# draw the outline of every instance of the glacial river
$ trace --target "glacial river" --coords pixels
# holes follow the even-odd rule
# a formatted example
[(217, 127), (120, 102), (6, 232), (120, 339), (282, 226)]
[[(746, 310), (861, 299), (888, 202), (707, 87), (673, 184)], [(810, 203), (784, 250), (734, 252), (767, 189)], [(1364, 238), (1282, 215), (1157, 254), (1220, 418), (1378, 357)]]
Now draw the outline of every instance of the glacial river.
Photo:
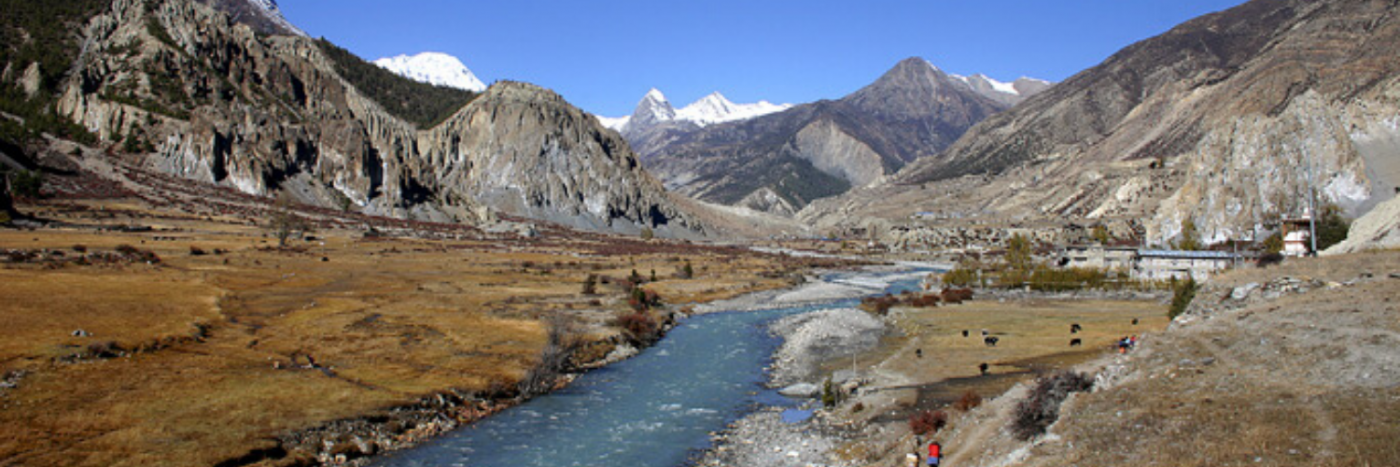
[[(385, 466), (559, 467), (564, 466), (674, 467), (684, 465), (699, 451), (711, 446), (710, 433), (763, 406), (792, 406), (797, 404), (764, 387), (767, 377), (765, 371), (781, 341), (767, 332), (767, 324), (783, 316), (831, 308), (856, 306), (858, 300), (846, 299), (794, 307), (760, 311), (715, 313), (687, 318), (660, 343), (629, 360), (584, 374), (566, 389), (540, 397), (412, 449), (386, 455), (374, 465)], [(885, 290), (894, 293), (916, 287), (916, 279), (895, 282)], [(862, 275), (847, 278), (879, 280), (879, 276)]]

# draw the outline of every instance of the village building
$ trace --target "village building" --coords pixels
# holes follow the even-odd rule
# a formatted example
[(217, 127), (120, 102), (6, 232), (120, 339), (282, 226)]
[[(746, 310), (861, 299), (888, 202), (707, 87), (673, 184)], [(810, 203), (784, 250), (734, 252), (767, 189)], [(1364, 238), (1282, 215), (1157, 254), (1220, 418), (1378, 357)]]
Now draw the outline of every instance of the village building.
[(1190, 278), (1203, 281), (1218, 272), (1232, 267), (1240, 256), (1232, 252), (1216, 251), (1145, 250), (1139, 250), (1132, 273), (1133, 278), (1141, 280), (1168, 280), (1175, 279), (1182, 280)]
[(1109, 270), (1128, 271), (1132, 278), (1138, 280), (1205, 279), (1236, 264), (1243, 255), (1225, 251), (1190, 251), (1143, 249), (1128, 247), (1107, 247), (1100, 245), (1076, 245), (1065, 248), (1057, 264), (1066, 268), (1091, 268)]
[(1284, 248), (1281, 252), (1284, 256), (1297, 257), (1309, 256), (1312, 251), (1310, 234), (1311, 230), (1310, 227), (1311, 219), (1307, 216), (1304, 217), (1296, 219), (1284, 219), (1282, 223), (1283, 239)]
[(1138, 249), (1133, 247), (1109, 247), (1097, 245), (1075, 245), (1066, 247), (1059, 262), (1061, 267), (1092, 268), (1110, 270), (1127, 270), (1131, 269), (1136, 258)]

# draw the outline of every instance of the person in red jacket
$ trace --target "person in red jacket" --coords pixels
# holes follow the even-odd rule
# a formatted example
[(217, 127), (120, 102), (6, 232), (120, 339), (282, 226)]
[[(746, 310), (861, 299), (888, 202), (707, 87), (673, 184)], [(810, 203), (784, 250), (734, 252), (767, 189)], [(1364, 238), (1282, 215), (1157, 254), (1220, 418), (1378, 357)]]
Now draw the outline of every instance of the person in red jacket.
[(938, 442), (934, 441), (928, 445), (928, 450), (927, 465), (931, 467), (935, 467), (940, 465), (941, 457), (941, 446)]

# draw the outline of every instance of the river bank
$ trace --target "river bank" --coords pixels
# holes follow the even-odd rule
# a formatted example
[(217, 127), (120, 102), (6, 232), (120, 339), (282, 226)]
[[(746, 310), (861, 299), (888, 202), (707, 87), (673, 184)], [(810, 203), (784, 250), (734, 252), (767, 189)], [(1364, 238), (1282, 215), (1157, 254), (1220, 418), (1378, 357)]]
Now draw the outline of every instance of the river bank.
[[(851, 379), (859, 380), (859, 390), (833, 409), (820, 409), (816, 399), (807, 404), (818, 409), (810, 419), (796, 423), (785, 423), (780, 410), (764, 410), (742, 418), (714, 437), (715, 446), (696, 458), (699, 465), (850, 466), (884, 462), (893, 463), (916, 448), (906, 420), (917, 411), (945, 409), (968, 391), (990, 399), (1042, 371), (1070, 366), (1103, 355), (1120, 334), (1151, 332), (1165, 327), (1166, 321), (1159, 297), (1151, 295), (1095, 294), (1070, 295), (1009, 293), (977, 298), (965, 304), (928, 309), (896, 308), (883, 318), (878, 345), (866, 347), (856, 355), (857, 374), (853, 378), (850, 348), (855, 340), (806, 338), (809, 330), (848, 325), (852, 317), (841, 313), (815, 314), (806, 318), (811, 327), (776, 324), (771, 329), (797, 347), (792, 354), (802, 355), (801, 347), (812, 351), (803, 356), (820, 359), (817, 371), (806, 374), (805, 381), (819, 384), (829, 375), (838, 386)], [(787, 344), (775, 359), (770, 385), (796, 384), (790, 364), (801, 359), (786, 357)], [(1084, 344), (1070, 347), (1070, 324), (1081, 324), (1085, 330), (1073, 335)], [(1002, 340), (996, 348), (983, 344), (982, 331)], [(989, 363), (988, 374), (981, 374), (977, 364)], [(833, 353), (830, 348), (843, 348), (845, 352)], [(853, 310), (874, 320), (873, 315)]]

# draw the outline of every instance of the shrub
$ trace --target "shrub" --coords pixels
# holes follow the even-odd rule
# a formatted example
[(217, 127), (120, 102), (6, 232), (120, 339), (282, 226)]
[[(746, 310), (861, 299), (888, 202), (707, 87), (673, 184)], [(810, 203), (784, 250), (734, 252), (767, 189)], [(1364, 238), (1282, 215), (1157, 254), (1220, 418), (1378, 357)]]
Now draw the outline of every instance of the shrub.
[(983, 401), (982, 397), (974, 391), (968, 390), (954, 404), (954, 409), (965, 412), (981, 405)]
[(917, 435), (924, 436), (936, 433), (947, 425), (947, 416), (946, 412), (940, 410), (938, 411), (923, 411), (917, 412), (910, 416), (908, 421), (910, 429)]
[(951, 304), (960, 304), (961, 302), (971, 300), (973, 297), (973, 291), (968, 288), (945, 288), (940, 293), (942, 301)]
[(1329, 203), (1322, 208), (1316, 225), (1317, 235), (1317, 250), (1321, 251), (1345, 240), (1349, 232), (1350, 222), (1344, 217), (1342, 209), (1334, 204)]
[(636, 312), (618, 316), (616, 325), (624, 330), (629, 338), (635, 343), (644, 343), (649, 342), (654, 338), (656, 333), (659, 328), (655, 320), (650, 316), (643, 312)]
[(825, 381), (823, 385), (822, 398), (823, 406), (827, 408), (833, 408), (838, 402), (838, 395), (832, 380), (829, 376)]
[(583, 283), (581, 293), (585, 295), (597, 295), (597, 287), (598, 277), (594, 274), (588, 274)]
[(1087, 288), (1102, 288), (1108, 280), (1108, 273), (1101, 269), (1091, 268), (1075, 268), (1059, 269), (1040, 267), (1033, 271), (1030, 278), (1030, 284), (1033, 290), (1053, 292), (1057, 291), (1076, 290)]
[(1261, 245), (1266, 255), (1271, 254), (1279, 254), (1284, 248), (1284, 244), (1282, 234), (1278, 232), (1275, 232), (1264, 240)]
[(949, 285), (963, 287), (969, 287), (974, 285), (978, 285), (978, 275), (975, 269), (960, 267), (943, 274), (942, 278), (942, 282)]
[(72, 247), (72, 250), (78, 253), (86, 253), (88, 249), (85, 245), (79, 244), (77, 244)]
[(639, 312), (662, 306), (662, 302), (660, 297), (656, 292), (638, 287), (632, 289), (628, 303), (634, 310)]
[(1191, 277), (1175, 286), (1173, 298), (1168, 311), (1168, 317), (1173, 319), (1184, 312), (1194, 298), (1199, 286)]
[(1082, 373), (1065, 371), (1048, 377), (1039, 378), (1027, 398), (1017, 404), (1011, 429), (1014, 435), (1023, 440), (1028, 440), (1046, 432), (1047, 428), (1057, 420), (1060, 405), (1070, 393), (1087, 391), (1093, 387), (1093, 379)]
[(568, 363), (573, 353), (580, 347), (582, 342), (573, 326), (563, 317), (556, 315), (547, 320), (547, 341), (540, 354), (540, 361), (527, 372), (525, 376), (517, 383), (519, 393), (527, 395), (543, 394), (553, 388), (559, 374), (567, 369)]
[(865, 311), (882, 316), (887, 314), (890, 308), (899, 303), (899, 299), (889, 294), (876, 297), (867, 297), (862, 299), (860, 308)]
[(89, 344), (86, 349), (85, 356), (89, 358), (97, 358), (99, 359), (112, 358), (122, 355), (123, 349), (113, 341), (103, 341)]
[(28, 198), (39, 198), (43, 185), (43, 175), (39, 172), (33, 171), (20, 170), (14, 176), (11, 186), (12, 193), (17, 196)]
[(694, 277), (694, 270), (690, 262), (687, 260), (677, 276), (681, 279), (690, 279)]
[(1272, 252), (1260, 256), (1256, 261), (1256, 266), (1260, 268), (1264, 268), (1282, 263), (1284, 259), (1283, 255), (1277, 252)]
[(908, 301), (909, 306), (924, 308), (936, 307), (941, 300), (939, 294), (918, 294), (918, 295), (911, 297)]

